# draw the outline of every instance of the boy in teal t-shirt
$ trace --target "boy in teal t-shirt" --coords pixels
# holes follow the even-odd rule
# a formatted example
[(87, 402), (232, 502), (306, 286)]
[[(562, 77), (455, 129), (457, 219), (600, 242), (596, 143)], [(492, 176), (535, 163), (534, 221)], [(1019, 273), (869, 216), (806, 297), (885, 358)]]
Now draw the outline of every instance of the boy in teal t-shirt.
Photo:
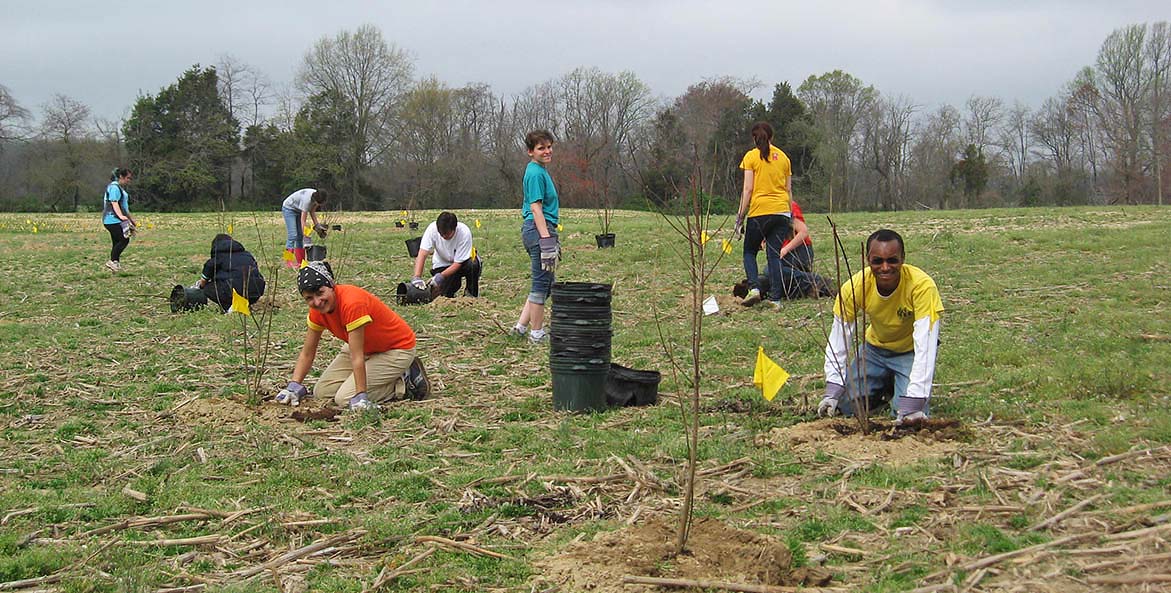
[(531, 160), (526, 167), (523, 182), (522, 230), (521, 234), (523, 243), (530, 256), (531, 270), (531, 288), (513, 331), (518, 336), (527, 335), (532, 342), (539, 343), (547, 339), (547, 334), (543, 327), (544, 307), (554, 280), (554, 271), (560, 255), (560, 247), (556, 228), (559, 223), (559, 200), (554, 183), (546, 168), (552, 158), (553, 137), (549, 131), (535, 130), (526, 135), (526, 147)]

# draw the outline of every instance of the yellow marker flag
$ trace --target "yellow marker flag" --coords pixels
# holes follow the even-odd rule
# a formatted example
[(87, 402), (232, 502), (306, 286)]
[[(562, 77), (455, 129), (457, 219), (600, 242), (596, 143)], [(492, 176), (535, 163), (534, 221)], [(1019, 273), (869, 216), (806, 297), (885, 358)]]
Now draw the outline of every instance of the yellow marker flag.
[(727, 239), (722, 239), (722, 250), (724, 254), (731, 254), (733, 250), (733, 246), (732, 242)]
[(480, 219), (475, 219), (474, 224), (477, 229), (481, 228), (482, 225)]
[(701, 245), (706, 245), (706, 243), (710, 240), (710, 236), (706, 230), (705, 230), (701, 232), (701, 237), (700, 239)]
[(779, 390), (787, 381), (789, 374), (766, 355), (761, 345), (757, 354), (753, 381), (755, 386), (761, 388), (763, 397), (768, 401), (772, 401)]
[(564, 231), (563, 230), (563, 226), (559, 223), (556, 228), (557, 228), (558, 232)]
[(295, 257), (293, 252), (289, 250), (285, 250), (282, 257), (284, 261), (294, 261)]
[(227, 232), (228, 235), (232, 234), (233, 230), (233, 226), (232, 224), (228, 224), (226, 228)]
[(407, 221), (404, 219), (402, 219), (399, 221), (402, 226), (405, 226)]
[(473, 247), (471, 251), (470, 259), (475, 259), (476, 257), (477, 251), (476, 253), (476, 249), (473, 245)]
[(229, 312), (235, 312), (250, 316), (250, 308), (248, 300), (243, 297), (233, 288), (232, 291), (232, 303), (228, 311)]
[(311, 235), (313, 229), (308, 226), (303, 227), (303, 232), (304, 236), (308, 236)]
[(301, 260), (301, 262), (299, 268), (304, 268), (308, 266), (309, 262), (308, 258)]

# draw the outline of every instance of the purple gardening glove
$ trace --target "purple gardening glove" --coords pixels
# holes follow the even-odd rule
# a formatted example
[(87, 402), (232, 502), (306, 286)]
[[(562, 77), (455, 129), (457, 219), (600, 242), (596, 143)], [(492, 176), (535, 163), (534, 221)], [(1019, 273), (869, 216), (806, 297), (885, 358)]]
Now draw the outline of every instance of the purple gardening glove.
[(281, 390), (275, 398), (276, 402), (281, 404), (293, 406), (299, 406), (301, 399), (310, 397), (307, 389), (301, 383), (294, 381), (290, 381), (285, 389)]
[(433, 287), (441, 287), (445, 279), (442, 273), (438, 273), (433, 276), (430, 282)]
[(369, 409), (377, 409), (377, 404), (376, 404), (368, 399), (367, 392), (363, 391), (358, 393), (349, 399), (348, 405), (348, 409), (352, 411), (361, 411)]
[(738, 214), (734, 227), (733, 232), (733, 237), (737, 239), (742, 239), (744, 235), (744, 222), (745, 218), (742, 214)]
[(925, 412), (928, 400), (925, 398), (912, 398), (904, 396), (899, 398), (896, 411), (895, 426), (912, 426), (917, 425), (923, 422), (928, 418)]
[(844, 386), (834, 383), (827, 383), (824, 396), (817, 409), (817, 415), (820, 417), (831, 417), (839, 413), (838, 407), (839, 399), (845, 392)]

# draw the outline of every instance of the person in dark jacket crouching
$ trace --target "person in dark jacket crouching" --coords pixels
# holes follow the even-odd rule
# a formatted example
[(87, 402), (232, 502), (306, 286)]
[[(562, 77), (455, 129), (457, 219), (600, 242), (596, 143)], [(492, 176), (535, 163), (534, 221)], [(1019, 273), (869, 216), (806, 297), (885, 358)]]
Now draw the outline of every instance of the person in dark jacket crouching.
[(265, 293), (265, 281), (252, 254), (247, 251), (244, 246), (229, 235), (221, 233), (216, 235), (212, 242), (210, 258), (204, 263), (200, 280), (192, 287), (201, 289), (210, 301), (217, 303), (224, 312), (228, 311), (232, 303), (232, 289), (253, 304)]

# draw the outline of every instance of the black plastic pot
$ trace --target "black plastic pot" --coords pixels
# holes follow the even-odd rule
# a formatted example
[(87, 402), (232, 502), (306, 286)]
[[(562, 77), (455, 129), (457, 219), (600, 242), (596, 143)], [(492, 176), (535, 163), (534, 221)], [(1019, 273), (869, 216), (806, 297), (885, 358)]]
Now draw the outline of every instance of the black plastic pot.
[(326, 253), (327, 251), (326, 246), (315, 244), (306, 248), (306, 258), (310, 261), (324, 261), (327, 257)]
[(192, 311), (200, 309), (207, 305), (208, 301), (207, 297), (201, 289), (189, 288), (179, 285), (175, 285), (172, 290), (170, 297), (170, 305), (172, 313), (177, 313), (181, 311)]
[(551, 372), (554, 409), (560, 411), (580, 412), (603, 411), (607, 408), (605, 387), (607, 378), (607, 371), (588, 372), (578, 371), (566, 371), (553, 368)]
[(576, 303), (608, 306), (612, 299), (612, 285), (601, 283), (575, 282), (556, 282), (552, 285), (551, 292), (554, 308), (564, 304)]
[(607, 402), (611, 407), (657, 405), (658, 386), (661, 380), (661, 374), (657, 371), (637, 370), (625, 367), (616, 363), (611, 363), (607, 378), (605, 389)]
[(419, 225), (419, 223), (413, 221), (409, 223), (409, 228), (415, 230), (413, 229), (418, 229)]
[(599, 234), (595, 235), (596, 242), (598, 248), (613, 248), (615, 245), (615, 233), (606, 233), (604, 234)]
[(416, 258), (418, 255), (420, 249), (422, 236), (417, 238), (409, 239), (405, 241), (408, 253), (411, 258)]
[(428, 289), (420, 289), (409, 283), (405, 282), (401, 282), (397, 285), (396, 292), (396, 302), (401, 305), (427, 304), (433, 300), (432, 291)]
[(401, 221), (395, 221), (395, 223), (394, 223), (396, 228), (404, 228), (405, 226), (405, 224)]

